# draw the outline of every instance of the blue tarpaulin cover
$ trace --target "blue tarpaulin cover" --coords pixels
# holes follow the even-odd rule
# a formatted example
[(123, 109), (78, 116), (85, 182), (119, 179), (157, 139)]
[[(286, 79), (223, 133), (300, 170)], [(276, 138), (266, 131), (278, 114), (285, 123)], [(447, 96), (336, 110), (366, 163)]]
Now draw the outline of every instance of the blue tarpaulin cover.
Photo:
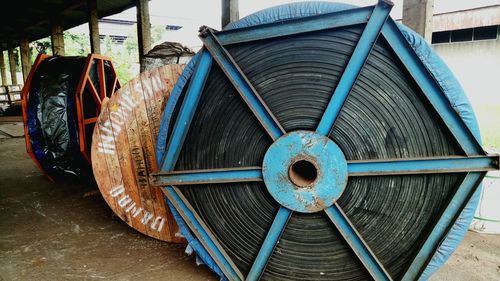
[(43, 170), (55, 180), (66, 179), (78, 179), (82, 174), (89, 175), (89, 165), (80, 153), (78, 135), (78, 128), (75, 97), (75, 91), (86, 61), (86, 57), (51, 57), (41, 62), (33, 76), (28, 95), (27, 110), (28, 115), (27, 122), (28, 132), (33, 151)]
[[(29, 89), (27, 104), (27, 123), (28, 133), (33, 152), (37, 160), (46, 174), (56, 181), (93, 181), (90, 163), (81, 155), (76, 103), (76, 91), (87, 62), (87, 57), (67, 56), (69, 57), (53, 56), (42, 61), (33, 74)], [(88, 74), (90, 80), (98, 92), (100, 91), (100, 83), (97, 69), (97, 61), (93, 60)], [(88, 99), (83, 99), (82, 103), (87, 112), (94, 112), (96, 104), (88, 103)], [(104, 72), (106, 79), (111, 79), (111, 65), (108, 61), (104, 61)]]

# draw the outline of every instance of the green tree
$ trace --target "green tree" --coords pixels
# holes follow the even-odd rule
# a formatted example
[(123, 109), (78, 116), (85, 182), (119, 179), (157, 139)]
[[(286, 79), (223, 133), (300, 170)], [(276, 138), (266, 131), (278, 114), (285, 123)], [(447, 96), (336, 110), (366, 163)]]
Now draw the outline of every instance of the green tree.
[[(108, 35), (102, 40), (101, 49), (103, 55), (111, 58), (120, 81), (123, 84), (139, 74), (139, 64), (138, 41), (135, 27), (127, 36), (127, 38), (124, 42), (122, 47), (112, 42), (114, 41)], [(90, 42), (87, 34), (78, 34), (67, 31), (64, 32), (65, 50), (65, 56), (87, 56), (90, 52)], [(52, 53), (50, 36), (31, 43), (31, 60), (33, 63), (39, 52), (45, 53), (51, 55)], [(161, 38), (166, 29), (161, 25), (153, 25), (151, 29), (151, 36), (152, 44), (157, 43)]]
[[(138, 38), (136, 32), (132, 32), (127, 35), (127, 39), (124, 42), (124, 48), (129, 56), (135, 58), (134, 62), (135, 60), (137, 63), (139, 58), (138, 53)], [(136, 30), (135, 27), (134, 30)]]
[(127, 51), (125, 47), (121, 48), (114, 44), (109, 36), (106, 36), (101, 47), (103, 51), (103, 55), (111, 58), (116, 72), (121, 83), (125, 83), (138, 74), (133, 71), (134, 57)]
[(46, 37), (35, 41), (30, 43), (31, 59), (31, 63), (35, 63), (34, 62), (38, 54), (41, 53), (45, 54), (52, 55), (51, 42), (50, 37)]
[(104, 41), (103, 39), (102, 49), (103, 53), (108, 56), (113, 54), (112, 45), (113, 44), (111, 38), (109, 36), (105, 36)]
[(65, 55), (68, 56), (87, 56), (90, 52), (90, 44), (89, 40), (88, 35), (84, 34), (77, 34), (66, 31), (64, 32), (65, 50)]
[(166, 30), (164, 25), (152, 25), (151, 30), (151, 36), (152, 44), (158, 43), (162, 38), (163, 34)]

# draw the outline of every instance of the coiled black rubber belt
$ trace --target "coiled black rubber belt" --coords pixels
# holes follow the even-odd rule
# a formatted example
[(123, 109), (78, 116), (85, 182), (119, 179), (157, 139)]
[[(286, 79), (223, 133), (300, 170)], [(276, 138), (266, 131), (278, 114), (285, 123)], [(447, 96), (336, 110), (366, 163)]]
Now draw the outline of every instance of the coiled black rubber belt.
[[(418, 157), (459, 154), (455, 144), (450, 142), (446, 136), (447, 132), (420, 100), (418, 91), (394, 56), (386, 51), (383, 42), (378, 42), (347, 101), (330, 136), (343, 150), (348, 160), (406, 157)], [(286, 131), (315, 129), (363, 28), (343, 29), (232, 47), (228, 49), (276, 116)], [(448, 175), (396, 176), (385, 177), (359, 178), (350, 181), (339, 202), (363, 236), (394, 277), (399, 275), (417, 247), (419, 237), (429, 221), (436, 216), (450, 192), (463, 175)], [(271, 141), (218, 67), (213, 66), (175, 170), (207, 169), (246, 166), (260, 166)], [(262, 186), (257, 188), (245, 183), (228, 186), (183, 187), (184, 193), (197, 212), (209, 226), (233, 260), (244, 273), (248, 272), (279, 206)], [(282, 253), (271, 257), (264, 277), (306, 280), (365, 280), (369, 278), (324, 214), (306, 214), (294, 213), (275, 251)]]
[[(340, 148), (348, 161), (356, 160), (461, 156), (465, 154), (426, 99), (418, 86), (383, 38), (379, 38), (374, 46), (329, 135)], [(224, 46), (287, 133), (300, 130), (315, 131), (341, 76), (366, 25), (352, 26)], [(350, 177), (346, 188), (337, 203), (387, 271), (389, 279), (400, 279), (411, 263), (451, 197), (464, 179), (466, 173)], [(218, 65), (214, 63), (211, 68), (177, 162), (174, 171), (261, 166), (266, 152), (273, 142), (231, 84)], [(280, 206), (268, 192), (263, 183), (242, 183), (186, 185), (179, 189), (240, 272), (246, 276), (249, 272)], [(308, 213), (293, 212), (261, 276), (265, 280), (364, 280), (371, 278), (324, 212)], [(182, 104), (182, 95), (173, 117), (175, 121)]]

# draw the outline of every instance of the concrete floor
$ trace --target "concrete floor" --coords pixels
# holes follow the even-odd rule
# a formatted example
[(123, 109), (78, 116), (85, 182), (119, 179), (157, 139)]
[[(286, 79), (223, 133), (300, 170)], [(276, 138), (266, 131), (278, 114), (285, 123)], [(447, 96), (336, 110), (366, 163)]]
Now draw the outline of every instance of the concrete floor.
[(194, 258), (184, 254), (184, 246), (166, 243), (144, 236), (131, 228), (114, 215), (100, 195), (97, 188), (80, 185), (66, 185), (53, 183), (47, 180), (25, 153), (24, 138), (0, 138), (0, 280), (163, 280), (217, 280), (205, 266), (196, 266)]
[[(161, 242), (143, 235), (130, 228), (113, 214), (99, 194), (96, 188), (80, 185), (66, 185), (49, 182), (25, 153), (24, 138), (10, 137), (4, 134), (0, 139), (0, 280), (196, 280), (217, 280), (205, 266), (196, 266), (194, 258), (185, 255), (183, 246)], [(431, 280), (500, 280), (500, 236), (482, 235), (470, 232), (457, 251), (444, 267)]]

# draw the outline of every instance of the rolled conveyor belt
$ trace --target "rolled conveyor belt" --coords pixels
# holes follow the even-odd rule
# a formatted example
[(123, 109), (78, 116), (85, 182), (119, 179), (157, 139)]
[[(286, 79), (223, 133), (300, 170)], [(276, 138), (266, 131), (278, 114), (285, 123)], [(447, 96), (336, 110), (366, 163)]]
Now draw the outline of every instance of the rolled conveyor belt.
[[(379, 40), (372, 52), (332, 131), (329, 136), (340, 146), (348, 160), (422, 157), (460, 154), (460, 149), (447, 138), (448, 131), (436, 121), (435, 113), (428, 110), (420, 98), (421, 94), (395, 57), (384, 46), (383, 40)], [(360, 26), (232, 47), (228, 49), (286, 131), (315, 129), (364, 27)], [(444, 175), (394, 176), (385, 177), (355, 178), (350, 180), (339, 202), (369, 245), (394, 277), (399, 276), (411, 257), (428, 222), (435, 216), (463, 174)], [(272, 142), (233, 88), (218, 66), (214, 64), (179, 159), (176, 170), (206, 169), (245, 166), (260, 166), (266, 151)], [(270, 227), (279, 206), (267, 192), (263, 184), (232, 183), (202, 188), (195, 186), (182, 188), (189, 201), (219, 239), (231, 257), (243, 272), (248, 272)], [(367, 276), (344, 242), (323, 213), (309, 214), (294, 213), (275, 252), (281, 252), (270, 259), (265, 275), (275, 278), (307, 280), (366, 280)]]
[[(338, 145), (348, 161), (361, 160), (465, 156), (464, 152), (405, 67), (389, 46), (385, 38), (379, 36), (328, 137)], [(315, 131), (365, 27), (365, 23), (351, 26), (224, 46), (287, 133), (301, 130)], [(392, 279), (401, 279), (450, 199), (468, 173), (425, 174), (349, 177), (347, 185), (337, 202)], [(265, 155), (273, 141), (235, 89), (218, 64), (213, 62), (174, 171), (261, 166)], [(184, 186), (179, 189), (243, 275), (248, 274), (281, 205), (270, 195), (263, 182), (241, 182)], [(263, 280), (366, 280), (372, 278), (324, 212), (309, 213), (293, 212), (261, 276)], [(177, 119), (187, 87), (185, 87), (175, 107), (172, 120)], [(169, 122), (169, 133), (174, 129), (174, 122)]]

